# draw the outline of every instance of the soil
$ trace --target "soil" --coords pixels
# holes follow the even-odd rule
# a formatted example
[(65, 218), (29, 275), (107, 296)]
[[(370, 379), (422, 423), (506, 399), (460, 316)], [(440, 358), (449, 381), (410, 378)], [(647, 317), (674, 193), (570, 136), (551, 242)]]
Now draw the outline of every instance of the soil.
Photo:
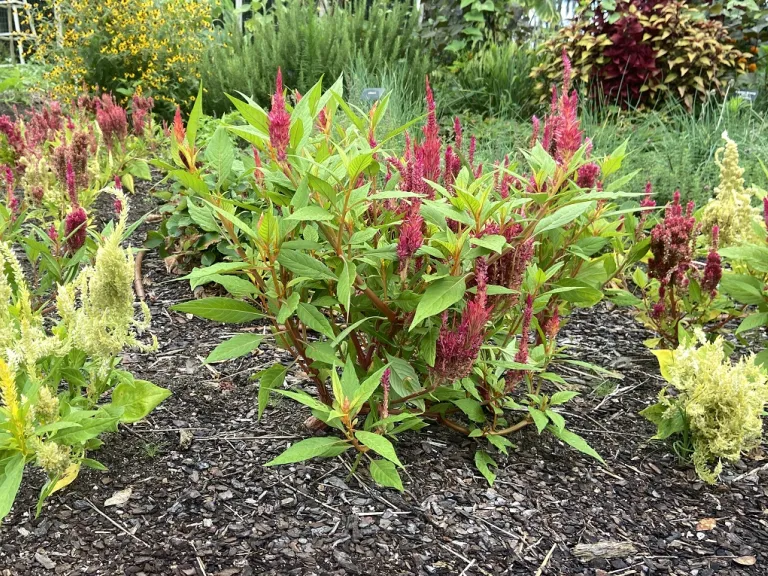
[[(397, 449), (405, 468), (405, 493), (377, 488), (363, 470), (351, 476), (349, 456), (269, 469), (262, 465), (308, 433), (303, 426), (308, 410), (288, 400), (271, 404), (261, 421), (257, 419), (253, 373), (287, 357), (266, 343), (251, 357), (205, 367), (201, 360), (235, 329), (170, 311), (171, 304), (193, 297), (187, 283), (170, 274), (155, 251), (144, 257), (144, 284), (160, 349), (152, 354), (126, 353), (122, 363), (138, 376), (171, 389), (174, 394), (144, 421), (109, 435), (96, 457), (110, 469), (104, 473), (85, 469), (72, 485), (48, 499), (39, 518), (34, 518), (37, 491), (44, 481), (38, 473), (28, 473), (10, 516), (0, 525), (0, 576), (76, 575), (201, 576), (388, 574), (631, 575), (635, 574), (722, 575), (768, 574), (768, 465), (761, 450), (726, 470), (719, 485), (705, 485), (662, 444), (649, 441), (655, 430), (637, 413), (654, 400), (662, 384), (654, 358), (641, 343), (649, 335), (624, 312), (603, 306), (575, 313), (561, 334), (572, 355), (615, 371), (620, 377), (599, 382), (579, 368), (562, 366), (561, 374), (582, 393), (563, 412), (571, 429), (584, 436), (606, 461), (605, 467), (551, 437), (527, 428), (516, 437), (517, 447), (509, 456), (495, 455), (500, 467), (492, 489), (473, 466), (474, 442), (438, 426), (401, 437)], [(599, 542), (624, 545), (617, 558), (591, 560), (577, 556), (577, 545)], [(145, 186), (131, 199), (134, 217), (155, 209)], [(315, 391), (300, 373), (289, 374), (286, 385)], [(120, 505), (107, 505), (107, 499), (130, 488), (130, 498)], [(149, 225), (139, 228), (135, 241), (140, 244)]]

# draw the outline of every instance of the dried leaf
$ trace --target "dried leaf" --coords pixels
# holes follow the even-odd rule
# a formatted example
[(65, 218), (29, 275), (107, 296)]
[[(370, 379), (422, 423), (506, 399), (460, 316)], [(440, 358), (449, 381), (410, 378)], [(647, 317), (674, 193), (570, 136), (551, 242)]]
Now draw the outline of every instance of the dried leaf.
[(696, 528), (697, 531), (708, 531), (714, 529), (716, 525), (716, 519), (712, 518), (703, 518), (697, 523)]
[(755, 556), (742, 556), (734, 558), (734, 562), (740, 565), (747, 566), (752, 566), (756, 564), (756, 560)]
[(115, 492), (111, 498), (107, 499), (104, 503), (104, 507), (117, 506), (121, 506), (127, 502), (130, 498), (132, 494), (132, 487), (129, 487), (121, 491)]

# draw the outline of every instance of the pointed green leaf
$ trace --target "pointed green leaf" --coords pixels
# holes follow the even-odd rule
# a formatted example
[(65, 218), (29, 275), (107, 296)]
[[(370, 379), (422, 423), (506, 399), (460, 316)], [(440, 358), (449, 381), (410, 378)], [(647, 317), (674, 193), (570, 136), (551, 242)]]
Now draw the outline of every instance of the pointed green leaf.
[(334, 437), (316, 437), (306, 439), (294, 444), (278, 456), (264, 465), (271, 466), (301, 462), (316, 457), (321, 457), (325, 456), (335, 448), (348, 444), (344, 441)]
[(381, 486), (394, 488), (402, 492), (404, 490), (401, 478), (394, 464), (387, 460), (372, 460), (369, 465), (369, 469), (372, 479)]
[(234, 359), (248, 354), (257, 348), (263, 339), (264, 335), (252, 334), (238, 334), (228, 340), (217, 345), (204, 361), (207, 363), (214, 363)]
[(492, 487), (497, 475), (489, 468), (492, 466), (498, 469), (498, 465), (494, 459), (486, 452), (478, 449), (475, 454), (475, 464), (477, 468)]
[(420, 322), (426, 318), (439, 314), (463, 298), (466, 288), (464, 276), (450, 276), (439, 280), (429, 286), (418, 303), (413, 321), (410, 326), (409, 331), (416, 327)]
[(370, 432), (359, 430), (355, 434), (356, 438), (363, 444), (381, 456), (401, 467), (402, 467), (391, 442), (383, 436)]
[(187, 313), (209, 320), (227, 323), (246, 323), (265, 317), (259, 310), (243, 301), (221, 297), (212, 297), (180, 303), (172, 306), (171, 309), (178, 312)]

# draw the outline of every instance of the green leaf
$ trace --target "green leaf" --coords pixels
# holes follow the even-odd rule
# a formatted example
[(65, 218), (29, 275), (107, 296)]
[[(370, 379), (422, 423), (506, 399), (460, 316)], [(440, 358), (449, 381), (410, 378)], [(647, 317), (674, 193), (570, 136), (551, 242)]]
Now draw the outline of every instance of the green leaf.
[(390, 381), (392, 389), (399, 397), (403, 397), (412, 393), (419, 387), (419, 377), (412, 365), (407, 361), (401, 358), (387, 354), (387, 361), (391, 370)]
[(278, 261), (282, 266), (299, 276), (316, 279), (320, 279), (336, 281), (337, 279), (331, 270), (324, 264), (318, 260), (306, 254), (297, 251), (282, 249), (279, 254)]
[(355, 268), (350, 266), (346, 259), (337, 281), (337, 293), (338, 299), (344, 310), (349, 311), (352, 292), (356, 274)]
[(566, 403), (579, 394), (578, 392), (572, 391), (564, 390), (556, 392), (552, 395), (549, 401), (550, 405), (560, 405)]
[(471, 398), (462, 398), (464, 399), (455, 400), (452, 402), (464, 412), (464, 413), (471, 421), (480, 423), (486, 420), (481, 404), (478, 401)]
[(402, 492), (404, 490), (401, 478), (394, 464), (387, 460), (372, 460), (369, 465), (369, 469), (372, 479), (381, 486), (394, 488)]
[(496, 434), (492, 434), (487, 436), (486, 437), (490, 444), (491, 444), (498, 450), (504, 454), (507, 454), (510, 447), (516, 446), (504, 436)]
[(333, 220), (334, 216), (322, 207), (317, 205), (312, 205), (300, 208), (285, 218), (285, 220), (306, 221), (326, 221)]
[(549, 423), (549, 420), (545, 413), (538, 409), (531, 406), (528, 410), (533, 419), (539, 434), (546, 428)]
[(744, 318), (737, 328), (735, 332), (737, 334), (757, 328), (768, 325), (768, 312), (762, 312), (760, 313), (753, 313)]
[(748, 275), (736, 274), (725, 274), (722, 278), (720, 284), (720, 289), (738, 302), (743, 304), (756, 305), (763, 304), (768, 298), (762, 293), (762, 283), (756, 278)]
[(171, 309), (178, 312), (187, 313), (209, 320), (227, 323), (246, 323), (265, 317), (259, 310), (243, 301), (221, 297), (211, 297), (180, 303), (172, 306)]
[(306, 354), (309, 358), (331, 365), (337, 364), (339, 360), (332, 345), (326, 341), (320, 342), (311, 342), (306, 348)]
[(220, 184), (228, 178), (232, 170), (235, 158), (235, 149), (229, 136), (227, 129), (223, 126), (219, 126), (215, 131), (205, 150), (205, 160), (212, 166), (214, 173), (218, 173), (217, 181)]
[(255, 375), (259, 380), (258, 405), (258, 417), (259, 421), (268, 403), (270, 391), (273, 389), (282, 387), (289, 367), (276, 363)]
[(206, 276), (200, 281), (194, 280), (190, 281), (190, 286), (193, 290), (199, 285), (211, 282), (218, 284), (223, 287), (232, 296), (236, 298), (246, 298), (254, 295), (258, 293), (258, 288), (250, 281), (238, 276), (232, 275), (224, 275), (215, 274)]
[(25, 461), (24, 457), (21, 453), (17, 453), (0, 461), (0, 521), (7, 516), (11, 509), (20, 486), (23, 474)]
[(302, 302), (300, 302), (297, 309), (297, 314), (301, 322), (311, 329), (331, 339), (334, 339), (334, 333), (330, 323), (326, 317), (313, 305)]
[(560, 228), (573, 221), (593, 207), (595, 203), (591, 202), (582, 202), (568, 205), (560, 209), (539, 221), (534, 229), (534, 236), (556, 228)]
[(642, 300), (638, 298), (628, 291), (623, 289), (606, 289), (606, 295), (609, 300), (619, 306), (631, 306), (635, 307), (642, 304)]
[(384, 366), (368, 377), (359, 387), (354, 394), (351, 403), (351, 410), (354, 411), (358, 409), (365, 403), (379, 386), (384, 373), (388, 366)]
[(187, 140), (190, 146), (194, 146), (199, 122), (202, 115), (203, 86), (201, 81), (200, 83), (198, 93), (187, 123), (186, 132)]
[(554, 285), (560, 288), (570, 288), (560, 293), (563, 299), (578, 306), (588, 308), (593, 306), (603, 299), (603, 293), (599, 290), (580, 280), (569, 278), (563, 278)]
[(299, 391), (275, 389), (275, 392), (293, 399), (307, 406), (313, 410), (328, 412), (329, 408), (328, 406), (319, 400), (303, 391)]
[(84, 458), (79, 462), (83, 466), (100, 471), (106, 471), (109, 469), (105, 465), (98, 461), (93, 459), (88, 458)]
[(378, 434), (361, 430), (355, 432), (356, 438), (363, 444), (381, 456), (401, 467), (403, 467), (397, 456), (393, 446), (389, 440)]
[(498, 465), (494, 459), (486, 452), (478, 449), (475, 454), (475, 464), (477, 468), (492, 487), (497, 475), (491, 471), (490, 466), (498, 469)]
[(469, 241), (473, 245), (480, 246), (501, 254), (507, 241), (505, 237), (500, 235), (489, 235), (478, 238), (473, 238)]
[(200, 228), (207, 232), (218, 232), (219, 228), (215, 217), (210, 209), (205, 206), (199, 207), (190, 197), (187, 201), (187, 207), (191, 218)]
[(579, 451), (594, 458), (605, 465), (605, 463), (601, 456), (580, 436), (566, 429), (559, 430), (558, 428), (550, 425), (547, 429), (559, 439)]
[(116, 386), (112, 393), (112, 405), (125, 408), (120, 421), (126, 423), (138, 422), (144, 418), (162, 402), (171, 395), (171, 391), (160, 387), (148, 381), (139, 379), (130, 381), (123, 381)]
[(228, 340), (217, 345), (204, 361), (207, 363), (214, 363), (234, 359), (248, 354), (257, 348), (263, 339), (264, 335), (252, 334), (238, 334)]
[(276, 320), (279, 324), (284, 324), (294, 313), (298, 305), (300, 298), (299, 292), (292, 292), (280, 308), (277, 315)]
[(552, 410), (548, 409), (545, 412), (546, 415), (552, 423), (558, 430), (562, 431), (566, 424), (565, 419), (558, 413)]
[(264, 465), (271, 466), (287, 464), (305, 461), (314, 457), (323, 457), (334, 449), (348, 443), (334, 437), (316, 437), (306, 439), (294, 444), (278, 456)]
[(70, 445), (75, 446), (96, 438), (102, 433), (108, 431), (115, 431), (118, 423), (121, 419), (121, 413), (114, 414), (105, 409), (102, 409), (96, 412), (73, 412), (63, 419), (77, 421), (82, 425), (78, 428), (70, 428), (61, 433), (57, 433), (54, 437), (58, 443), (65, 445)]
[(414, 318), (409, 328), (409, 331), (416, 327), (419, 323), (426, 318), (439, 314), (463, 298), (466, 288), (464, 276), (450, 276), (436, 281), (427, 288), (417, 306)]

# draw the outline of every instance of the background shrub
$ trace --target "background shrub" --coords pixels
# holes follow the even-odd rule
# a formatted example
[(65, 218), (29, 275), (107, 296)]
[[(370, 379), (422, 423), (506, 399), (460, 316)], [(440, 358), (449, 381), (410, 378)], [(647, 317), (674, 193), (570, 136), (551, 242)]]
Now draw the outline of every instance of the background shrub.
[(609, 9), (609, 3), (592, 4), (581, 12), (577, 20), (544, 45), (543, 50), (547, 61), (536, 70), (536, 76), (540, 79), (539, 90), (544, 95), (553, 79), (563, 73), (559, 55), (565, 49), (574, 64), (574, 75), (595, 92), (614, 102), (632, 106), (653, 105), (664, 99), (679, 98), (691, 109), (696, 99), (705, 100), (710, 92), (725, 93), (727, 80), (746, 70), (749, 55), (737, 50), (721, 22), (706, 19), (698, 10), (678, 0), (655, 1), (630, 0), (616, 2), (615, 9)]
[(241, 31), (235, 14), (230, 10), (223, 11), (217, 41), (210, 46), (205, 55), (203, 67), (203, 82), (206, 89), (206, 105), (213, 113), (221, 113), (232, 108), (226, 94), (244, 93), (262, 104), (268, 104), (276, 72), (280, 66), (286, 84), (304, 93), (322, 76), (328, 79), (335, 79), (350, 68), (356, 60), (362, 59), (369, 71), (383, 71), (402, 64), (399, 81), (409, 86), (419, 86), (430, 69), (430, 59), (419, 36), (418, 14), (410, 2), (389, 3), (382, 0), (376, 0), (368, 7), (365, 2), (356, 0), (346, 5), (332, 4), (328, 12), (320, 16), (315, 2), (304, 0), (278, 0), (274, 5), (257, 10), (245, 23), (245, 31)]
[[(148, 93), (153, 96), (161, 111), (171, 112), (177, 103), (185, 104), (195, 94), (199, 77), (198, 66), (211, 31), (210, 4), (204, 0), (50, 0), (40, 6), (37, 16), (41, 40), (37, 56), (51, 66), (45, 78), (52, 83), (54, 95), (64, 98), (74, 97), (83, 91), (102, 91), (125, 95)], [(61, 18), (60, 33), (53, 18), (54, 6)]]
[(542, 56), (527, 46), (510, 41), (506, 43), (489, 43), (475, 53), (469, 53), (458, 59), (451, 65), (435, 73), (437, 88), (446, 102), (445, 109), (455, 112), (471, 112), (491, 116), (518, 117), (528, 119), (540, 106), (537, 102), (535, 91), (536, 82), (531, 76), (532, 69), (542, 62)]

